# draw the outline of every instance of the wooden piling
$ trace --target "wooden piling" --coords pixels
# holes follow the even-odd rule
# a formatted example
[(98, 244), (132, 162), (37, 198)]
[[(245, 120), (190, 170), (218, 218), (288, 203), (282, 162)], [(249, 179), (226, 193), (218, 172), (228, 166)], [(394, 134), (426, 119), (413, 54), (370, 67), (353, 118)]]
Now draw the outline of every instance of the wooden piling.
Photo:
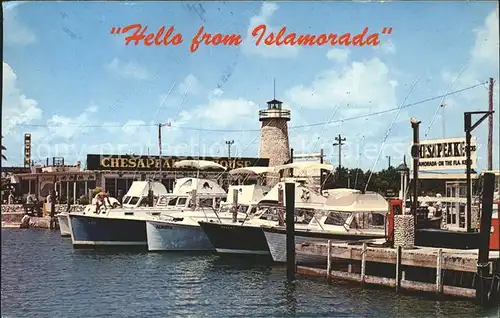
[(287, 278), (290, 280), (294, 280), (296, 271), (295, 250), (294, 230), (295, 220), (295, 183), (289, 182), (285, 182), (285, 191), (286, 213), (286, 237), (287, 259)]
[(491, 222), (493, 207), (493, 199), (495, 183), (495, 175), (492, 173), (485, 173), (483, 179), (483, 191), (482, 206), (480, 230), (480, 241), (477, 265), (477, 273), (478, 277), (476, 287), (476, 300), (482, 305), (486, 304), (489, 300), (488, 294), (490, 289), (489, 285), (491, 278), (488, 272), (489, 262), (489, 246), (491, 226)]
[(396, 274), (395, 278), (396, 282), (396, 292), (400, 292), (399, 291), (401, 287), (401, 280), (402, 260), (401, 262), (402, 256), (402, 247), (400, 246), (397, 247), (396, 258)]
[(284, 198), (283, 200), (284, 195), (284, 193), (283, 195), (284, 189), (280, 186), (282, 185), (278, 185), (278, 224), (279, 226), (283, 226), (285, 225), (284, 214)]
[(232, 192), (233, 197), (233, 201), (232, 212), (233, 210), (232, 219), (233, 223), (235, 223), (237, 222), (238, 204), (238, 189), (233, 189), (233, 194)]
[(437, 254), (436, 271), (436, 290), (437, 294), (442, 294), (443, 290), (442, 275), (442, 249), (439, 249)]
[(51, 230), (55, 230), (56, 228), (56, 216), (55, 218), (56, 210), (56, 205), (55, 207), (56, 199), (56, 186), (57, 178), (55, 175), (53, 178), (53, 188), (50, 194), (51, 198), (50, 215), (50, 220), (49, 227)]
[(366, 256), (367, 248), (366, 243), (363, 243), (362, 251), (361, 268), (361, 283), (363, 283), (365, 282), (366, 266)]
[(327, 277), (328, 279), (331, 271), (331, 240), (328, 240), (327, 255)]

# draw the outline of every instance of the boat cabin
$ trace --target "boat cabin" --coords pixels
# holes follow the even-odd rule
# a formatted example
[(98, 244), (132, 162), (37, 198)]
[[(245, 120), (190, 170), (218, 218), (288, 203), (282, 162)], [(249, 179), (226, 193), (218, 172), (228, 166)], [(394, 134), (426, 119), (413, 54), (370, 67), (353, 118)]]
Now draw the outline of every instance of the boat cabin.
[(222, 203), (219, 213), (227, 213), (232, 212), (231, 209), (236, 201), (238, 208), (238, 213), (245, 213), (249, 215), (254, 215), (257, 211), (257, 207), (258, 203), (270, 190), (270, 188), (266, 186), (256, 185), (230, 185), (228, 191), (228, 196), (226, 201)]
[(173, 193), (164, 194), (159, 196), (155, 207), (164, 207), (170, 209), (177, 209), (181, 210), (188, 209), (194, 209), (195, 207), (204, 208), (219, 209), (221, 203), (227, 198), (227, 194), (222, 187), (212, 180), (191, 178), (184, 178), (176, 180)]
[(155, 181), (134, 181), (122, 200), (122, 206), (127, 208), (134, 207), (143, 207), (148, 206), (149, 200), (148, 193), (149, 195), (149, 190), (153, 190), (153, 196), (157, 198), (160, 195), (168, 193), (167, 189), (162, 183)]
[(385, 231), (386, 216), (389, 210), (389, 202), (381, 195), (375, 192), (359, 193), (354, 192), (352, 193), (344, 192), (344, 194), (339, 196), (330, 194), (325, 205), (325, 210), (314, 217), (310, 224), (312, 226), (319, 227), (325, 230), (334, 230), (341, 227), (347, 230), (351, 229), (361, 231)]
[[(305, 224), (309, 223), (315, 214), (322, 209), (327, 199), (308, 187), (302, 182), (295, 182), (295, 212), (296, 222)], [(280, 212), (285, 217), (286, 202), (285, 183), (280, 181), (276, 186), (259, 201), (256, 217), (260, 219), (267, 220), (278, 221), (280, 217)], [(281, 195), (279, 190), (283, 190)]]

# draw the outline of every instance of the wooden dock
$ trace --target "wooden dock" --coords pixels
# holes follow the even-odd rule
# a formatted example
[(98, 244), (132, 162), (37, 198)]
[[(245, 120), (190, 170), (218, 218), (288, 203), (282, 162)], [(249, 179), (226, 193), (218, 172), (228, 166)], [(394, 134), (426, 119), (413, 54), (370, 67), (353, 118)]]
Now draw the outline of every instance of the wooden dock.
[[(370, 284), (391, 287), (397, 290), (405, 290), (434, 293), (436, 294), (469, 298), (476, 298), (475, 288), (477, 268), (478, 250), (464, 250), (424, 247), (416, 247), (412, 249), (391, 248), (373, 244), (351, 245), (347, 243), (304, 243), (296, 245), (296, 255), (325, 256), (327, 261), (326, 269), (302, 266), (297, 266), (297, 274), (320, 276), (358, 282), (362, 284)], [(500, 256), (498, 251), (490, 251), (490, 273), (492, 277), (500, 275)], [(497, 283), (491, 286), (498, 292), (499, 284)]]

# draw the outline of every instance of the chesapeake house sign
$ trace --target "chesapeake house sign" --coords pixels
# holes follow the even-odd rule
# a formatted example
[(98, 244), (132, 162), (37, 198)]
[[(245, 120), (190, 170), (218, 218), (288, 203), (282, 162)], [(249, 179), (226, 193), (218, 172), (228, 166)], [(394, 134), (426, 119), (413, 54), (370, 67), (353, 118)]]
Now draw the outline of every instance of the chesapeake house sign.
[[(105, 170), (128, 171), (157, 171), (160, 167), (160, 160), (159, 156), (144, 156), (122, 155), (110, 155), (88, 154), (87, 157), (87, 170)], [(269, 162), (269, 159), (257, 158), (232, 158), (230, 159), (226, 157), (200, 157), (199, 160), (206, 160), (215, 162), (231, 169), (244, 167), (259, 166), (268, 166)], [(161, 160), (162, 170), (166, 171), (171, 170), (187, 170), (183, 169), (174, 168), (173, 164), (178, 161), (185, 160), (196, 160), (199, 158), (188, 156), (184, 157), (172, 156), (162, 156)]]
[[(465, 137), (460, 137), (456, 138), (452, 138), (421, 141), (419, 148), (419, 170), (427, 171), (442, 170), (465, 170), (466, 166)], [(476, 137), (471, 137), (471, 159), (472, 169), (477, 169), (477, 152)]]

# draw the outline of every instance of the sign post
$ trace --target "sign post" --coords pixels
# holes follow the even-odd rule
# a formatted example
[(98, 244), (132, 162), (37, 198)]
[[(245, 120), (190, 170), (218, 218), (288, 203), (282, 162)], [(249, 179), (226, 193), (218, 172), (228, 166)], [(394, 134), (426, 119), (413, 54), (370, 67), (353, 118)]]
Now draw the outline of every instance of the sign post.
[[(474, 129), (491, 114), (493, 114), (493, 111), (477, 111), (473, 112), (464, 112), (464, 128), (466, 135), (466, 143), (465, 147), (466, 157), (466, 175), (467, 189), (466, 187), (467, 195), (466, 218), (466, 231), (470, 233), (471, 227), (471, 221), (472, 199), (472, 192), (471, 171), (472, 167), (471, 156), (472, 150), (473, 152), (471, 141), (472, 137), (471, 134)], [(472, 114), (480, 114), (484, 115), (472, 125)], [(474, 145), (474, 152), (476, 150)]]

